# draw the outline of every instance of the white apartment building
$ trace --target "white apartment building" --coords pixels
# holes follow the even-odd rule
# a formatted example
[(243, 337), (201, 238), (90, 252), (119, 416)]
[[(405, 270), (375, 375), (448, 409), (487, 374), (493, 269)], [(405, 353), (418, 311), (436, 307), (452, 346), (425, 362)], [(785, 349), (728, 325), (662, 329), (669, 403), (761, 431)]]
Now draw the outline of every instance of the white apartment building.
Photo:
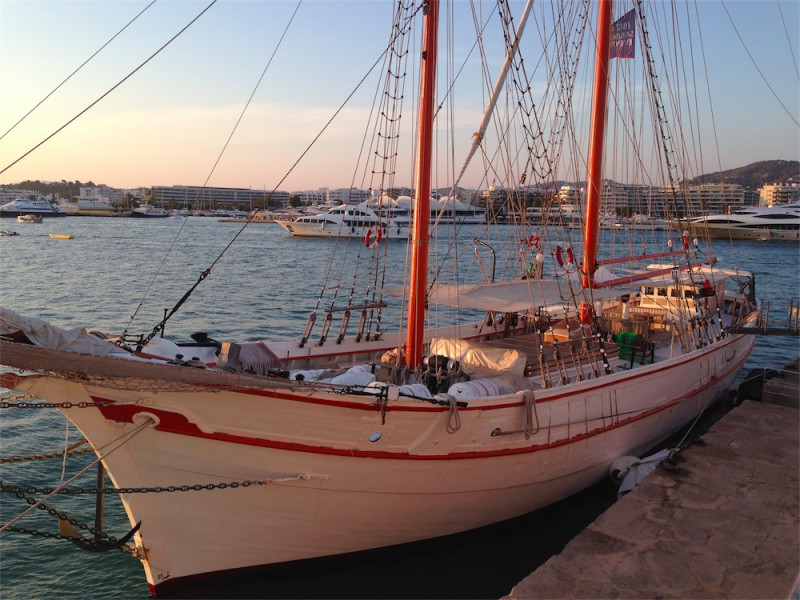
[(800, 201), (800, 184), (793, 182), (794, 183), (776, 184), (768, 184), (759, 189), (759, 206), (771, 206)]
[(292, 196), (297, 196), (303, 205), (319, 205), (324, 203), (327, 199), (327, 188), (320, 188), (315, 190), (297, 191), (290, 194)]
[(326, 199), (329, 203), (336, 204), (351, 204), (355, 205), (368, 200), (371, 198), (371, 192), (368, 190), (363, 190), (356, 188), (339, 188), (337, 189), (328, 189)]
[(117, 206), (121, 205), (124, 192), (121, 190), (109, 187), (109, 186), (102, 185), (95, 187), (80, 187), (79, 196), (78, 200), (82, 200), (102, 202), (113, 206)]

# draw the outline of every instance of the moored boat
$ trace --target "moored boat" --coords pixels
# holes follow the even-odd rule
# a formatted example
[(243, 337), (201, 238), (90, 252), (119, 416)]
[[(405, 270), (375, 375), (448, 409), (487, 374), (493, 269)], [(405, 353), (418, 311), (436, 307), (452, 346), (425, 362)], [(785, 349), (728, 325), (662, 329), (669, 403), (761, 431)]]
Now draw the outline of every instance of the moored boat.
[(25, 214), (17, 216), (17, 222), (21, 224), (29, 224), (42, 223), (44, 218), (39, 214)]
[[(588, 158), (582, 241), (572, 244), (570, 227), (535, 229), (525, 221), (502, 237), (474, 239), (468, 249), (431, 246), (430, 207), (437, 105), (435, 89), (440, 4), (429, 0), (421, 8), (401, 2), (392, 27), (392, 57), (409, 55), (408, 24), (419, 18), (423, 29), (414, 162), (415, 215), (408, 245), (376, 243), (378, 231), (390, 238), (394, 224), (340, 208), (337, 226), (366, 241), (356, 245), (361, 272), (324, 282), (301, 339), (264, 344), (196, 333), (190, 342), (161, 337), (168, 321), (212, 271), (210, 266), (148, 334), (71, 331), (6, 308), (0, 311), (0, 361), (27, 374), (0, 374), (2, 386), (53, 402), (86, 437), (120, 494), (131, 525), (129, 550), (141, 559), (151, 591), (158, 595), (182, 583), (267, 565), (284, 564), (432, 539), (509, 519), (551, 504), (604, 478), (615, 458), (642, 453), (694, 419), (727, 388), (752, 349), (754, 338), (729, 332), (732, 328), (757, 322), (753, 277), (743, 270), (721, 268), (709, 251), (679, 235), (631, 258), (598, 253), (599, 205), (610, 70), (612, 2), (600, 0), (597, 25), (586, 22), (586, 11), (563, 6), (552, 13), (576, 19), (546, 32), (543, 51), (578, 48), (583, 35), (596, 31), (595, 88)], [(517, 182), (553, 174), (570, 115), (562, 109), (585, 95), (565, 69), (554, 70), (544, 103), (531, 99), (534, 88), (518, 67), (509, 92), (518, 98), (498, 122), (524, 119), (515, 134), (528, 136), (523, 146), (504, 131), (491, 143), (486, 133), (504, 84), (499, 76), (470, 153), (499, 159), (486, 170)], [(513, 32), (505, 12), (506, 74), (514, 65), (530, 2)], [(395, 143), (400, 107), (378, 111), (380, 144)], [(381, 191), (393, 187), (397, 147), (381, 148), (385, 163), (374, 169)], [(380, 102), (400, 103), (404, 84), (393, 63), (385, 70), (392, 85)], [(409, 252), (408, 269), (389, 269), (380, 260), (392, 245)], [(397, 297), (404, 310), (395, 333), (384, 330), (384, 312)], [(546, 137), (534, 107), (556, 106)], [(351, 264), (324, 244), (331, 273)], [(633, 15), (637, 26), (625, 30), (647, 32), (645, 14)], [(679, 142), (674, 135), (649, 141), (658, 148)], [(674, 164), (655, 171), (675, 181)], [(659, 103), (651, 109), (663, 123), (667, 109)], [(614, 110), (625, 109), (624, 93)], [(503, 162), (521, 155), (519, 165)]]
[(171, 212), (163, 208), (148, 204), (143, 204), (133, 209), (131, 216), (138, 218), (166, 218), (171, 216)]
[(368, 245), (379, 243), (381, 239), (408, 239), (409, 233), (409, 220), (400, 220), (391, 215), (378, 213), (364, 202), (358, 205), (341, 204), (321, 213), (300, 216), (292, 220), (282, 219), (274, 220), (293, 236), (305, 237), (362, 238)]
[(31, 215), (50, 218), (55, 217), (63, 217), (67, 214), (43, 198), (29, 199), (31, 198), (18, 197), (13, 201), (0, 206), (0, 218), (15, 218), (26, 215)]
[(733, 211), (729, 213), (717, 214), (694, 218), (686, 222), (679, 221), (676, 226), (688, 228), (695, 235), (707, 235), (713, 238), (722, 239), (772, 241), (800, 241), (800, 203), (794, 202), (780, 205), (752, 207)]

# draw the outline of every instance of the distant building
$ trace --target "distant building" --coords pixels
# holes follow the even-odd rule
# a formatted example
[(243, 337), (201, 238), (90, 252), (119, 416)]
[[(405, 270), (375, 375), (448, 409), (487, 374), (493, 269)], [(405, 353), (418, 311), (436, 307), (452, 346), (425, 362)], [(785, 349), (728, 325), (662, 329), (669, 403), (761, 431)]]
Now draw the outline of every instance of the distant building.
[(13, 201), (21, 196), (27, 198), (38, 198), (43, 197), (52, 201), (52, 195), (42, 195), (35, 191), (6, 187), (0, 187), (0, 203), (4, 204)]
[(103, 185), (95, 187), (80, 187), (78, 200), (103, 202), (112, 206), (120, 206), (122, 203), (123, 191)]
[(351, 204), (355, 205), (368, 200), (371, 198), (371, 192), (368, 190), (363, 190), (356, 188), (341, 188), (337, 189), (327, 189), (327, 201), (333, 204)]
[(190, 210), (200, 210), (216, 208), (225, 209), (237, 208), (246, 209), (266, 206), (267, 200), (284, 206), (288, 205), (289, 195), (286, 191), (268, 192), (261, 190), (191, 186), (153, 186), (152, 191), (152, 203), (157, 206), (177, 208), (186, 208)]
[(290, 193), (290, 196), (295, 196), (299, 198), (300, 202), (304, 205), (319, 205), (325, 203), (327, 199), (327, 188), (320, 188), (315, 190), (297, 191)]
[(738, 210), (745, 207), (744, 198), (744, 190), (739, 184), (704, 184), (697, 186), (691, 186), (684, 189), (691, 214), (715, 214)]
[(792, 183), (764, 185), (759, 191), (760, 200), (759, 203), (760, 206), (770, 206), (783, 204), (800, 201), (800, 184), (794, 182)]

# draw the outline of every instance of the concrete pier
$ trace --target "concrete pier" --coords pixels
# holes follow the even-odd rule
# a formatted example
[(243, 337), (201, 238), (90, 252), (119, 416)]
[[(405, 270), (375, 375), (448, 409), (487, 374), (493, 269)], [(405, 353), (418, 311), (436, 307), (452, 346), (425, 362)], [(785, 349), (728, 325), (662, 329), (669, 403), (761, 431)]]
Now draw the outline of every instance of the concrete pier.
[(513, 588), (507, 598), (790, 598), (797, 595), (800, 565), (800, 416), (796, 372), (773, 382), (770, 391), (781, 399), (780, 405), (746, 400), (716, 423), (702, 438), (681, 452), (678, 466), (670, 470), (660, 467), (571, 541), (560, 554), (553, 557)]

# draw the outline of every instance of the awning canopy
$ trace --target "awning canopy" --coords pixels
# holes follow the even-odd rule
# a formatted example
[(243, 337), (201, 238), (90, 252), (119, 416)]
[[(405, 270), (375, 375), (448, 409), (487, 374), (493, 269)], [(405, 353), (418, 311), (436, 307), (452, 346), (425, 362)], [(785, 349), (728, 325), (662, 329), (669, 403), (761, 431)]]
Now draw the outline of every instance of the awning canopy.
[(463, 308), (470, 308), (487, 311), (512, 312), (519, 312), (540, 307), (558, 307), (573, 298), (597, 300), (619, 296), (627, 292), (619, 290), (596, 289), (584, 290), (580, 283), (554, 280), (523, 279), (515, 281), (458, 286), (454, 285), (442, 285), (435, 287), (428, 298), (430, 303), (439, 305), (456, 306)]
[[(619, 297), (633, 292), (642, 286), (653, 285), (668, 285), (673, 282), (672, 274), (659, 274), (612, 288), (604, 288), (584, 289), (576, 272), (572, 277), (559, 280), (551, 279), (525, 279), (495, 283), (459, 285), (435, 285), (428, 298), (431, 304), (500, 312), (520, 312), (541, 307), (557, 308), (567, 303), (572, 304), (572, 299), (593, 301)], [(718, 279), (736, 275), (743, 276), (749, 275), (742, 271), (738, 272), (705, 266), (693, 269), (693, 276)], [(602, 287), (604, 281), (614, 280), (617, 276), (604, 270), (596, 275), (595, 281)], [(383, 289), (384, 294), (400, 298), (403, 294), (402, 285)], [(680, 270), (679, 275), (681, 282), (687, 283), (691, 281), (689, 274)], [(647, 269), (655, 272), (664, 265), (650, 265)]]

